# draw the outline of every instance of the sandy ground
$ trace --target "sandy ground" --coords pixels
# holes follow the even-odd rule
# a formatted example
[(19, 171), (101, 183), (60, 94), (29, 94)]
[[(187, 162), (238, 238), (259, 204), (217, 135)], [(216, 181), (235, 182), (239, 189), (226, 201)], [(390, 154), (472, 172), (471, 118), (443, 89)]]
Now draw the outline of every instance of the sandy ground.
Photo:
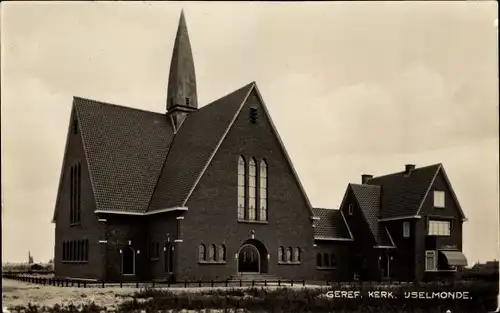
[[(119, 287), (93, 288), (59, 287), (51, 286), (43, 286), (7, 279), (2, 279), (2, 297), (3, 307), (11, 308), (17, 306), (27, 306), (29, 303), (38, 305), (42, 307), (44, 306), (51, 307), (57, 304), (73, 305), (77, 306), (94, 302), (96, 305), (109, 308), (114, 308), (122, 302), (131, 299), (129, 296), (140, 289), (130, 286)], [(221, 289), (225, 289), (225, 287), (190, 287), (186, 288), (178, 287), (168, 289), (174, 292), (197, 292), (206, 290)], [(279, 286), (269, 286), (265, 288), (272, 289), (276, 288)], [(303, 288), (305, 287), (296, 285), (291, 288)], [(306, 288), (318, 288), (318, 286), (306, 286)], [(240, 289), (240, 287), (230, 287), (232, 289)], [(213, 310), (207, 312), (218, 312)], [(247, 287), (241, 287), (243, 289), (249, 288)], [(195, 311), (185, 311), (188, 312), (197, 312)]]

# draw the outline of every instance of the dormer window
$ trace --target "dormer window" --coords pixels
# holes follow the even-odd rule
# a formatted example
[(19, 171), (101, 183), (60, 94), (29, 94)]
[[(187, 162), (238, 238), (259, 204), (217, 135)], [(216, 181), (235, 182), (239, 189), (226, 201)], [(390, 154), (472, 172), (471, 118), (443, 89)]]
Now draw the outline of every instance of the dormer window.
[(250, 122), (254, 124), (257, 122), (257, 114), (258, 112), (256, 107), (251, 107), (250, 110)]
[(353, 206), (354, 205), (350, 204), (348, 206), (348, 215), (352, 216), (353, 214)]
[(405, 238), (409, 238), (410, 236), (410, 222), (403, 222), (403, 237)]
[(434, 207), (437, 208), (444, 208), (445, 206), (445, 192), (443, 191), (439, 191), (435, 190), (433, 194), (434, 202)]

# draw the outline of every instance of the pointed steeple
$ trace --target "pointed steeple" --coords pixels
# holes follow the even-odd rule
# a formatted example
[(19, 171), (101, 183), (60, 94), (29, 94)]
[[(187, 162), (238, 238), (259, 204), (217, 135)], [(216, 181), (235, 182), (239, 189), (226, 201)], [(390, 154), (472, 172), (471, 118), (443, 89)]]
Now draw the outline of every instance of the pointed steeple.
[(197, 90), (195, 73), (193, 57), (185, 17), (182, 9), (180, 17), (175, 41), (171, 61), (167, 94), (167, 111), (170, 113), (175, 111), (188, 112), (198, 109), (197, 96)]

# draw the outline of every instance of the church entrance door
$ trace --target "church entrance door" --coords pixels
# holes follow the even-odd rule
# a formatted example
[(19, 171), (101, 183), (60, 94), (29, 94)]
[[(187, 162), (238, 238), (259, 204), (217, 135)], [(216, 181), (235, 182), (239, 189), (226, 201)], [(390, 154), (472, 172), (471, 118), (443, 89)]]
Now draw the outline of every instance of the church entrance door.
[(260, 254), (258, 250), (254, 245), (250, 244), (244, 244), (240, 249), (238, 256), (238, 272), (243, 273), (260, 273)]

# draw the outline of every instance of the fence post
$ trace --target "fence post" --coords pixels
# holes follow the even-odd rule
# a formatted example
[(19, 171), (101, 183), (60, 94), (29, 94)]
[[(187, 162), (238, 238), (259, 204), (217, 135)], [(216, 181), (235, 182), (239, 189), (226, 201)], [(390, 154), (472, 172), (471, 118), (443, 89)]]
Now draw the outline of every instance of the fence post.
[(124, 281), (120, 280), (120, 288), (123, 288), (123, 282)]
[(241, 288), (242, 284), (242, 280), (240, 278), (239, 282), (241, 283), (239, 285)]
[(326, 284), (326, 286), (329, 286), (329, 281), (327, 279)]
[(80, 288), (80, 281), (77, 281), (77, 287)]
[(136, 284), (136, 288), (139, 288), (139, 282), (137, 279)]
[(198, 282), (199, 283), (199, 287), (202, 287), (202, 284), (200, 279)]
[(225, 287), (228, 287), (228, 280), (226, 277), (225, 283)]
[(214, 286), (214, 282), (215, 281), (211, 280), (211, 285), (212, 289)]
[(281, 286), (281, 282), (282, 281), (278, 280), (278, 286)]
[(264, 280), (264, 286), (267, 286), (267, 280)]
[(184, 288), (188, 287), (187, 286), (187, 280), (184, 280)]
[(155, 282), (156, 281), (152, 280), (152, 288), (155, 288)]
[(83, 287), (86, 288), (86, 281), (83, 282)]
[(303, 280), (302, 283), (303, 286), (305, 286), (305, 280)]
[(291, 286), (293, 286), (293, 278), (290, 282)]
[(256, 281), (252, 280), (252, 288), (255, 284), (253, 283)]
[(170, 288), (170, 280), (168, 280), (167, 283), (167, 288)]

